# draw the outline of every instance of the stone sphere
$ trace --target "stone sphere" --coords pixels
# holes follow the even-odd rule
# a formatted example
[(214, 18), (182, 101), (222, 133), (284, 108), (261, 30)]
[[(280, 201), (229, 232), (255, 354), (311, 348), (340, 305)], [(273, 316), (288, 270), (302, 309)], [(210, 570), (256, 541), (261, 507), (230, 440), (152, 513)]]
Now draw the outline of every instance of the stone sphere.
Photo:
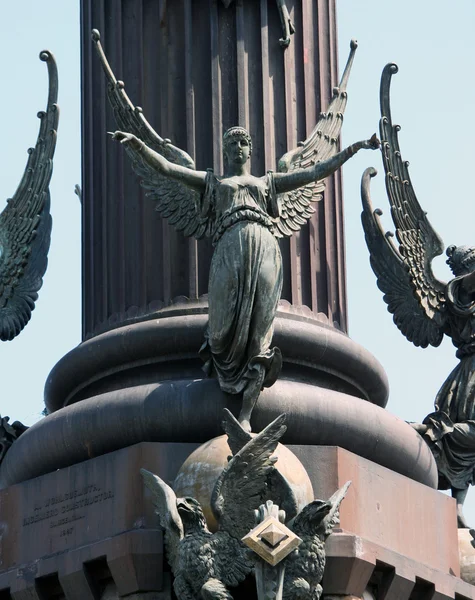
[(475, 585), (475, 549), (471, 544), (472, 537), (469, 529), (460, 528), (458, 531), (459, 553), (460, 565), (460, 578), (464, 581), (472, 585)]
[[(199, 501), (203, 509), (209, 528), (214, 532), (217, 528), (217, 523), (212, 512), (210, 504), (211, 495), (217, 480), (223, 469), (228, 463), (228, 457), (232, 454), (227, 443), (227, 436), (222, 435), (203, 444), (194, 451), (183, 464), (178, 473), (173, 486), (177, 497), (193, 497)], [(299, 510), (314, 500), (313, 489), (310, 479), (304, 467), (298, 458), (287, 448), (279, 443), (273, 456), (278, 458), (276, 466), (279, 471), (286, 479), (290, 485), (296, 497)]]

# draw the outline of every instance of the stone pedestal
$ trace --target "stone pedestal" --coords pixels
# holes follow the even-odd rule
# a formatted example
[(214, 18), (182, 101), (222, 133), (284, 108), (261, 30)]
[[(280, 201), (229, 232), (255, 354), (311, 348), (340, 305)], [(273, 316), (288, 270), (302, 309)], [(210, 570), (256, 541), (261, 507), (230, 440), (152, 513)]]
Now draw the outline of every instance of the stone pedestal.
[[(157, 473), (166, 481), (172, 482), (181, 464), (197, 444), (142, 443), (0, 490), (1, 538), (0, 598), (29, 599), (110, 600), (124, 597), (135, 600), (171, 600), (169, 568), (164, 557), (163, 540), (149, 492), (144, 488), (139, 472), (141, 466)], [(289, 446), (309, 472), (316, 497), (326, 498), (350, 478), (352, 484), (341, 507), (340, 525), (327, 541), (327, 565), (323, 586), (328, 597), (362, 597), (371, 590), (381, 600), (408, 600), (417, 598), (475, 600), (475, 588), (460, 579), (455, 501), (439, 492), (342, 449), (327, 446), (313, 447)], [(236, 599), (255, 599), (255, 585), (250, 581), (233, 592)]]

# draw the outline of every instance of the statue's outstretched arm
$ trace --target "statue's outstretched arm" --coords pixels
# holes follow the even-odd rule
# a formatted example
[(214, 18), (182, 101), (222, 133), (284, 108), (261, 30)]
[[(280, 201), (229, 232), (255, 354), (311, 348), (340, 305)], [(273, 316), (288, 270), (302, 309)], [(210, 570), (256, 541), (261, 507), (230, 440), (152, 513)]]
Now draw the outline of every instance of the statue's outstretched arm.
[(375, 134), (370, 138), (372, 139), (356, 142), (348, 147), (324, 161), (318, 162), (311, 166), (304, 169), (296, 169), (288, 173), (275, 173), (274, 177), (277, 194), (293, 191), (314, 181), (322, 180), (332, 174), (361, 149), (377, 149), (381, 145)]
[(142, 141), (133, 134), (117, 131), (112, 136), (112, 138), (124, 145), (129, 145), (138, 152), (144, 161), (153, 169), (162, 175), (178, 181), (199, 192), (204, 192), (206, 185), (206, 172), (194, 170), (184, 166), (170, 162), (163, 156), (150, 148)]

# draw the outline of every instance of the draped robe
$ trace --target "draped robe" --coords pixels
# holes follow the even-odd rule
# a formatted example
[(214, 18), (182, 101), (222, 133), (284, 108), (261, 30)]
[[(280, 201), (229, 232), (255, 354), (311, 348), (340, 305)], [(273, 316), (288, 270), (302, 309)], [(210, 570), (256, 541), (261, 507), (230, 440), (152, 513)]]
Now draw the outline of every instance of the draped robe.
[(279, 348), (270, 348), (273, 332), (273, 324), (282, 287), (282, 260), (278, 242), (272, 232), (272, 217), (278, 217), (278, 205), (271, 172), (264, 178), (249, 176), (245, 178), (217, 178), (210, 170), (207, 175), (206, 190), (201, 200), (201, 218), (212, 218), (215, 224), (213, 240), (215, 247), (210, 269), (209, 284), (209, 318), (204, 344), (199, 352), (205, 361), (205, 372), (216, 375), (222, 390), (232, 394), (242, 393), (264, 368), (264, 386), (268, 387), (274, 383), (280, 371), (282, 360)]

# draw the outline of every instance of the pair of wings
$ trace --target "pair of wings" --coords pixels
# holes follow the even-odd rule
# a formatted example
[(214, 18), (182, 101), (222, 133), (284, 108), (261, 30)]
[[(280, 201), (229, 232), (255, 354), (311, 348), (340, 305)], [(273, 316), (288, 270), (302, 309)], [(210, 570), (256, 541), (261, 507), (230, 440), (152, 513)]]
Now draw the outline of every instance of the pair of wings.
[[(203, 219), (200, 215), (199, 204), (199, 193), (180, 183), (175, 180), (171, 180), (159, 174), (142, 160), (140, 153), (127, 144), (126, 149), (132, 161), (132, 165), (149, 197), (156, 202), (156, 210), (178, 230), (183, 232), (185, 236), (193, 236), (198, 239), (213, 236), (215, 223), (212, 218)], [(338, 147), (338, 138), (341, 130), (347, 99), (346, 87), (357, 44), (352, 40), (349, 58), (339, 86), (334, 89), (334, 95), (326, 113), (322, 113), (317, 124), (309, 137), (294, 150), (283, 156), (279, 161), (278, 172), (291, 172), (297, 169), (309, 167), (316, 162), (325, 160), (336, 154)], [(117, 80), (108, 62), (101, 45), (99, 31), (93, 30), (92, 36), (108, 81), (108, 95), (118, 127), (122, 131), (134, 134), (150, 148), (165, 157), (168, 161), (195, 170), (194, 161), (189, 155), (158, 135), (145, 118), (140, 108), (133, 105), (125, 91), (123, 82)], [(279, 237), (287, 237), (299, 230), (315, 212), (312, 203), (322, 199), (324, 181), (317, 181), (290, 192), (281, 194), (279, 198), (280, 216), (274, 220), (274, 236)]]
[(56, 64), (53, 55), (48, 51), (42, 51), (39, 58), (47, 63), (49, 78), (49, 92), (46, 112), (37, 113), (41, 121), (36, 147), (29, 149), (29, 158), (21, 181), (14, 195), (0, 215), (0, 339), (4, 341), (11, 340), (20, 333), (30, 319), (42, 284), (42, 279), (47, 267), (47, 256), (50, 243), (51, 225), (49, 185), (52, 173), (59, 114), (57, 105), (58, 81)]
[(369, 193), (370, 179), (376, 175), (375, 169), (369, 168), (363, 174), (361, 190), (363, 207), (362, 220), (372, 268), (377, 278), (377, 283), (395, 323), (406, 338), (417, 346), (438, 346), (443, 339), (445, 294), (446, 284), (435, 277), (431, 265), (433, 259), (444, 252), (444, 244), (433, 228), (417, 200), (408, 171), (408, 163), (402, 159), (398, 139), (399, 126), (392, 124), (390, 105), (390, 84), (392, 76), (399, 70), (395, 64), (389, 64), (384, 68), (381, 80), (380, 95), (381, 116), (380, 125), (381, 149), (385, 174), (385, 180), (392, 218), (399, 247), (394, 243), (391, 233), (385, 233), (379, 217), (382, 213), (379, 209), (373, 210)]
[[(227, 533), (236, 540), (241, 540), (255, 525), (255, 510), (268, 499), (276, 486), (268, 483), (276, 476), (275, 459), (271, 457), (275, 451), (279, 441), (285, 432), (285, 414), (279, 417), (258, 434), (253, 437), (243, 431), (240, 425), (230, 412), (225, 409), (225, 420), (224, 425), (233, 455), (217, 480), (212, 494), (211, 505), (219, 524), (219, 531)], [(141, 472), (146, 486), (151, 490), (160, 522), (165, 531), (165, 536), (171, 564), (176, 562), (179, 542), (183, 537), (183, 525), (177, 509), (177, 499), (172, 489), (156, 475), (142, 469)], [(282, 502), (282, 508), (286, 508), (291, 519), (296, 513), (296, 500), (288, 483), (282, 477), (280, 497), (273, 500)]]

